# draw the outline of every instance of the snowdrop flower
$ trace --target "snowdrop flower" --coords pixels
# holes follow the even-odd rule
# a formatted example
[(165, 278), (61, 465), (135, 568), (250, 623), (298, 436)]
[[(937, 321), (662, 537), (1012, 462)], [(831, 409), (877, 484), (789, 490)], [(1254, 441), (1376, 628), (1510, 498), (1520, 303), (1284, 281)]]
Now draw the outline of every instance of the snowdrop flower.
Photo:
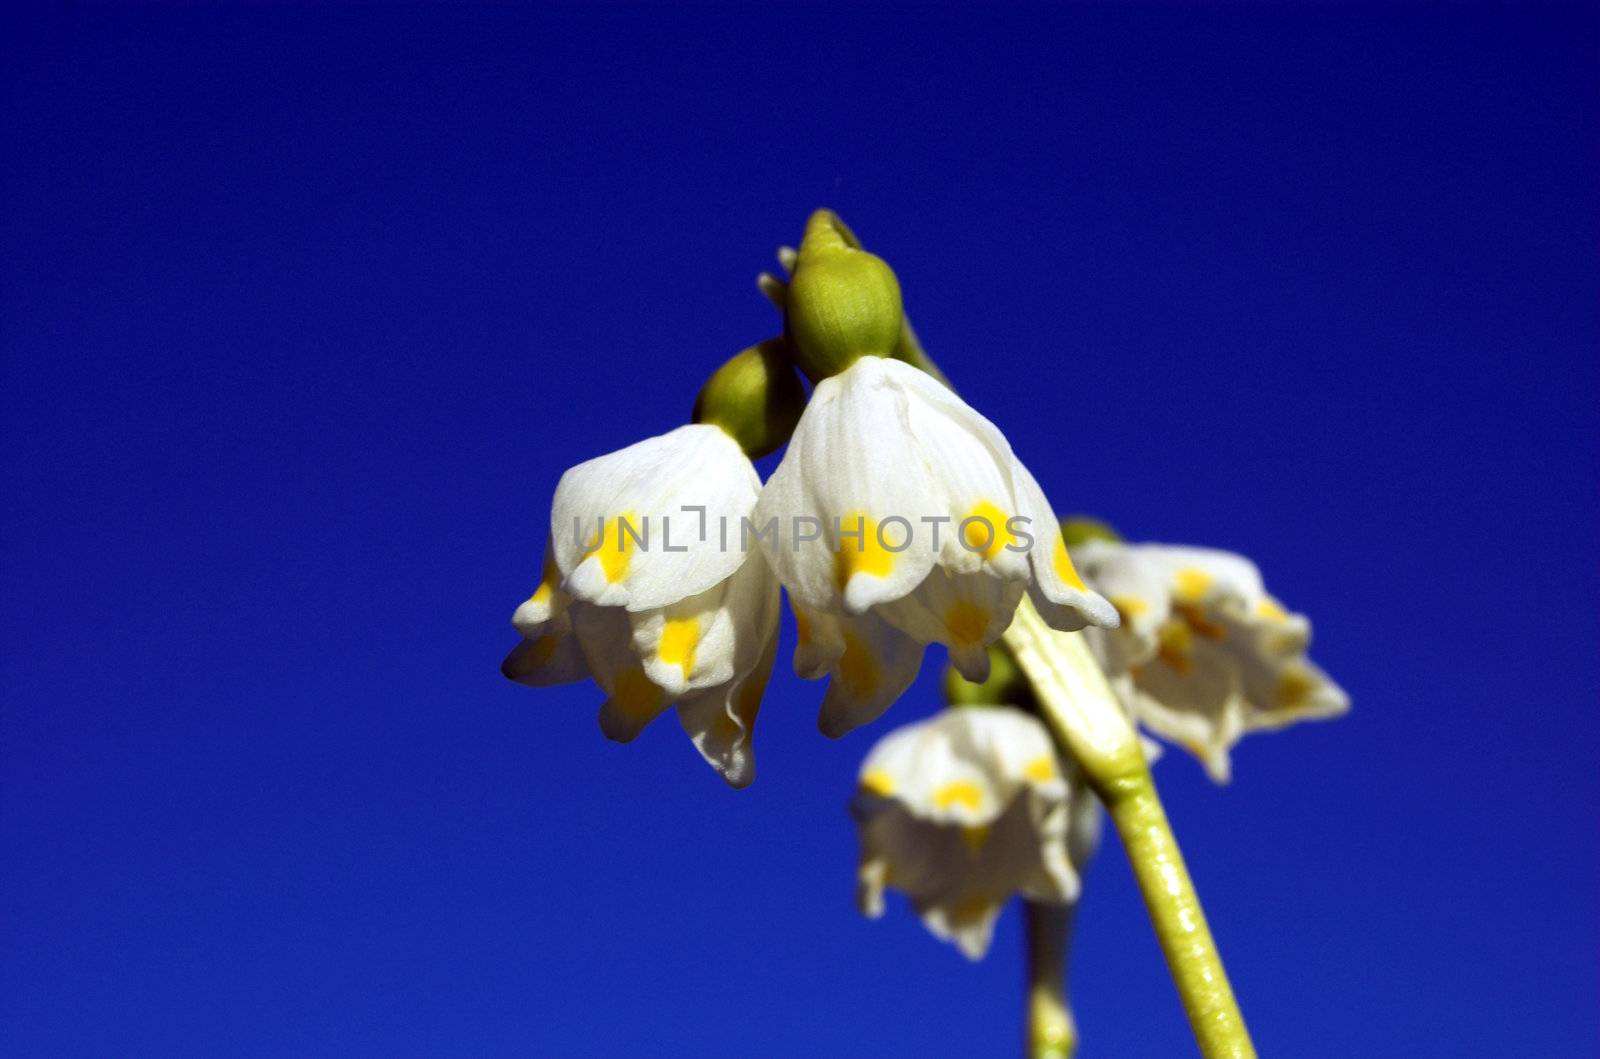
[(1333, 718), (1348, 711), (1347, 695), (1306, 657), (1311, 625), (1303, 616), (1286, 612), (1265, 590), (1257, 567), (1244, 557), (1218, 550), (1092, 539), (1072, 548), (1083, 577), (1114, 604), (1123, 618), (1119, 629), (1093, 632), (1090, 642), (1113, 687), (1145, 727), (1193, 752), (1216, 782), (1226, 782), (1231, 774), (1229, 750), (1247, 732), (1282, 728), (1301, 720)]
[(694, 423), (583, 463), (565, 472), (555, 492), (543, 579), (534, 594), (517, 609), (512, 622), (525, 639), (504, 661), (503, 673), (519, 682), (539, 687), (592, 677), (608, 696), (599, 713), (600, 727), (609, 738), (626, 743), (675, 702), (680, 722), (702, 755), (736, 788), (754, 779), (750, 735), (776, 648), (780, 589), (758, 550), (723, 545), (722, 534), (752, 512), (761, 482), (738, 443), (719, 427)]
[(981, 682), (988, 669), (987, 647), (1002, 635), (1025, 591), (1053, 626), (1066, 630), (1117, 624), (1116, 609), (1087, 587), (1073, 566), (1049, 503), (998, 429), (931, 376), (901, 361), (868, 355), (818, 383), (779, 466), (763, 490), (754, 515), (762, 551), (789, 593), (801, 629), (795, 669), (804, 677), (833, 675), (819, 726), (835, 737), (880, 715), (916, 674), (924, 644), (942, 643), (965, 676)]
[[(970, 959), (979, 960), (987, 950), (998, 913), (1014, 891), (1041, 902), (1066, 903), (1076, 899), (1080, 885), (1068, 844), (1088, 855), (1094, 835), (1069, 836), (1076, 814), (1079, 827), (1094, 830), (1099, 826), (1089, 794), (1072, 789), (1060, 773), (1050, 738), (1040, 722), (1025, 712), (1009, 707), (958, 707), (945, 710), (933, 718), (896, 729), (873, 747), (861, 767), (859, 790), (851, 807), (859, 832), (858, 906), (866, 917), (881, 917), (886, 886), (903, 891), (929, 930), (940, 939), (953, 942)], [(1074, 812), (1080, 799), (1089, 803), (1086, 812)]]

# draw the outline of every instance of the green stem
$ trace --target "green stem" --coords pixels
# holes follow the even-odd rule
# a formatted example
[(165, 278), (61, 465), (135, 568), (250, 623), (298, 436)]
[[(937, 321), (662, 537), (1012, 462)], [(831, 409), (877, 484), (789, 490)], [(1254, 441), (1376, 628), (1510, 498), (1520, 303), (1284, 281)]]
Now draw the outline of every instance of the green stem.
[(1075, 911), (1075, 905), (1057, 905), (1026, 901), (1024, 905), (1028, 968), (1027, 1052), (1029, 1059), (1071, 1059), (1077, 1044), (1076, 1028), (1066, 996), (1066, 963)]
[(1202, 1055), (1208, 1059), (1243, 1059), (1256, 1055), (1194, 888), (1160, 802), (1133, 727), (1125, 717), (1080, 633), (1059, 633), (1049, 627), (1025, 598), (1004, 638), (1036, 690), (1043, 717), (1064, 749), (1080, 763), (1097, 795), (1106, 806), (1126, 850), (1159, 941)]
[(1253, 1057), (1255, 1053), (1198, 898), (1147, 767), (1136, 773), (1115, 777), (1097, 787), (1122, 840), (1202, 1054), (1208, 1057)]
[[(1256, 1055), (1192, 883), (1158, 797), (1133, 726), (1123, 713), (1081, 634), (1057, 632), (1048, 628), (1030, 601), (1024, 598), (1004, 639), (1036, 691), (1042, 714), (1063, 750), (1080, 764), (1097, 794), (1105, 804), (1122, 839), (1193, 1032), (1205, 1059), (1243, 1059)], [(902, 331), (894, 355), (950, 385), (918, 341), (908, 319), (903, 317)], [(854, 233), (830, 210), (812, 219), (832, 226), (847, 245), (861, 247)], [(792, 270), (792, 254), (779, 253), (786, 269)], [(1036, 994), (1030, 987), (1030, 1021)]]

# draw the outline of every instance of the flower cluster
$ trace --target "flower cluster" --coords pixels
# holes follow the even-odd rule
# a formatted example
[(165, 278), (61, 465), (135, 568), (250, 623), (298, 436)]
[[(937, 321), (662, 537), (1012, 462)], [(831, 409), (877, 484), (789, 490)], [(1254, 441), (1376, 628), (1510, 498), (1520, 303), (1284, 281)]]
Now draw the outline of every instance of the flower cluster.
[(1304, 616), (1287, 612), (1265, 589), (1259, 571), (1247, 558), (1219, 550), (1089, 539), (1071, 549), (1086, 581), (1110, 600), (1123, 618), (1118, 628), (1090, 630), (1090, 644), (1115, 691), (1142, 725), (1193, 752), (1216, 782), (1226, 782), (1231, 774), (1230, 749), (1248, 732), (1280, 729), (1301, 720), (1334, 718), (1349, 710), (1347, 695), (1306, 657), (1311, 625)]
[[(611, 738), (627, 741), (673, 704), (700, 752), (736, 787), (754, 778), (749, 739), (777, 636), (779, 582), (788, 590), (799, 633), (794, 665), (802, 678), (830, 677), (818, 726), (835, 737), (878, 717), (914, 680), (926, 644), (944, 644), (963, 674), (980, 681), (988, 670), (987, 647), (1002, 635), (1025, 592), (1060, 630), (1117, 624), (1117, 612), (1079, 578), (1045, 495), (996, 427), (929, 375), (897, 360), (867, 355), (816, 385), (779, 466), (764, 486), (734, 437), (717, 425), (693, 423), (569, 469), (555, 491), (545, 578), (512, 619), (524, 639), (504, 664), (508, 677), (541, 686), (591, 676), (609, 696), (601, 710), (601, 728)], [(681, 524), (678, 544), (648, 546), (652, 520), (669, 536), (671, 513), (696, 514)], [(748, 527), (817, 526), (815, 536), (754, 533)]]
[(1071, 783), (1059, 767), (1050, 737), (1039, 720), (1015, 708), (973, 706), (948, 709), (932, 719), (899, 727), (876, 744), (861, 766), (859, 789), (852, 806), (859, 832), (858, 907), (871, 919), (883, 915), (885, 886), (902, 890), (933, 935), (955, 944), (969, 959), (980, 959), (988, 949), (996, 917), (1013, 893), (1057, 905), (1072, 902), (1079, 892), (1078, 868), (1087, 858), (1099, 830), (1098, 805), (1079, 780)]

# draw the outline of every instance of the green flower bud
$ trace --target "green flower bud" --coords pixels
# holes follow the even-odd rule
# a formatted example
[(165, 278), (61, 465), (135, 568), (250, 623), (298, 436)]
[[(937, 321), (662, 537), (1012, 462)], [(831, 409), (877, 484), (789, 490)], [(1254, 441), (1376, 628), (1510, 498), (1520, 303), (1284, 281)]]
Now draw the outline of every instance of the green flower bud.
[(768, 454), (783, 445), (792, 434), (807, 401), (805, 390), (791, 363), (786, 342), (781, 338), (773, 338), (741, 351), (718, 368), (706, 382), (695, 403), (692, 421), (717, 425), (737, 441), (751, 459)]
[(1089, 540), (1105, 540), (1113, 542), (1120, 542), (1124, 539), (1115, 529), (1105, 522), (1085, 516), (1072, 516), (1061, 521), (1061, 531), (1064, 543), (1070, 548), (1075, 547)]
[(842, 372), (863, 355), (892, 356), (901, 340), (902, 312), (899, 284), (892, 269), (881, 259), (855, 246), (831, 211), (819, 210), (810, 218), (788, 288), (786, 331), (800, 366), (814, 382)]
[(1003, 645), (997, 643), (989, 646), (990, 672), (989, 679), (980, 684), (968, 681), (953, 667), (947, 667), (944, 677), (944, 688), (947, 700), (953, 706), (1009, 705), (1026, 706), (1034, 701), (1031, 686), (1010, 653)]

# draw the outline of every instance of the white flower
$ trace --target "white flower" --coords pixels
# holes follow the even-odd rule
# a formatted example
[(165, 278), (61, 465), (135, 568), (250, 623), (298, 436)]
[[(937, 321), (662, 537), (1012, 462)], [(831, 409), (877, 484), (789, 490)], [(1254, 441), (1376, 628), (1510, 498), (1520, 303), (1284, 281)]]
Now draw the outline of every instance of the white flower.
[(1072, 550), (1086, 580), (1115, 604), (1123, 619), (1119, 629), (1093, 632), (1089, 641), (1113, 686), (1138, 719), (1157, 734), (1191, 750), (1216, 782), (1226, 782), (1231, 772), (1229, 750), (1247, 732), (1281, 728), (1301, 720), (1332, 718), (1349, 710), (1347, 695), (1304, 656), (1310, 639), (1310, 623), (1301, 615), (1287, 613), (1265, 590), (1256, 565), (1239, 555), (1211, 549), (1089, 540)]
[[(1090, 795), (1072, 789), (1060, 773), (1051, 740), (1040, 722), (1023, 711), (1007, 707), (957, 707), (891, 732), (874, 746), (861, 766), (859, 791), (851, 807), (859, 829), (858, 907), (870, 918), (882, 916), (884, 887), (902, 890), (933, 935), (956, 944), (969, 959), (980, 959), (987, 950), (996, 918), (1013, 891), (1040, 902), (1066, 903), (1076, 899), (1080, 885), (1072, 853), (1087, 857), (1098, 824)], [(1082, 834), (1069, 838), (1075, 815)]]
[(1066, 630), (1116, 625), (1116, 610), (1083, 585), (1062, 542), (1055, 516), (1037, 483), (1017, 459), (1000, 431), (934, 378), (900, 361), (865, 355), (845, 371), (818, 384), (780, 463), (756, 505), (755, 526), (777, 531), (760, 536), (761, 549), (789, 593), (802, 631), (795, 667), (804, 677), (833, 676), (820, 727), (837, 736), (880, 715), (916, 674), (924, 644), (946, 644), (954, 664), (970, 679), (981, 682), (988, 672), (987, 646), (1003, 635), (1025, 590), (1053, 626)]
[(757, 548), (742, 553), (735, 538), (724, 547), (724, 532), (738, 533), (740, 520), (749, 516), (759, 492), (759, 477), (739, 446), (718, 427), (691, 424), (578, 465), (564, 473), (555, 493), (543, 581), (512, 618), (523, 639), (501, 668), (513, 680), (539, 687), (592, 677), (608, 695), (599, 715), (606, 736), (626, 743), (675, 702), (680, 722), (703, 756), (735, 787), (754, 779), (750, 735), (776, 649), (780, 588)]

